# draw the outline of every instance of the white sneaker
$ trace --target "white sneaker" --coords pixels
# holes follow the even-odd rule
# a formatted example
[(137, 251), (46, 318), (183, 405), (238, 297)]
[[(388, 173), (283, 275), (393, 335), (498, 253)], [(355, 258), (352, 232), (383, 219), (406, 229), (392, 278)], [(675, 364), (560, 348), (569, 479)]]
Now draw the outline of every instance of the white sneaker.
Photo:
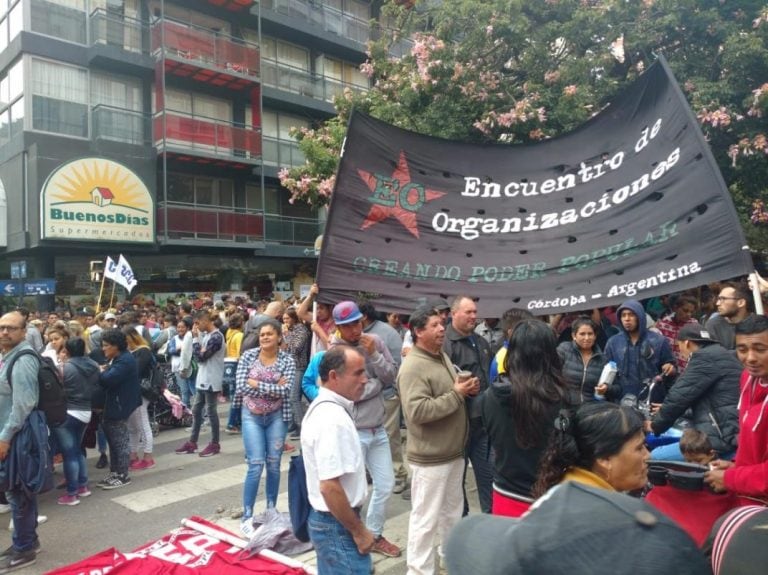
[[(45, 523), (48, 519), (48, 517), (44, 515), (38, 515), (37, 521), (38, 525)], [(8, 530), (13, 532), (14, 528), (14, 523), (12, 518), (9, 523)]]
[(0, 514), (5, 514), (10, 512), (11, 511), (11, 507), (10, 504), (0, 504)]
[(253, 525), (253, 520), (252, 516), (242, 520), (240, 524), (240, 531), (243, 536), (250, 541), (250, 540), (254, 533), (256, 529)]

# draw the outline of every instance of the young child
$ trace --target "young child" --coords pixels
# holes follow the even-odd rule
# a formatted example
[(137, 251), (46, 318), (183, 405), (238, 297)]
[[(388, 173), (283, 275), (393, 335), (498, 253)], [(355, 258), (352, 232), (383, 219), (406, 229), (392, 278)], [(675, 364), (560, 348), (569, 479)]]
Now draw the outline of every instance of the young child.
[(703, 432), (694, 428), (688, 428), (684, 430), (679, 444), (680, 450), (686, 462), (708, 466), (710, 462), (714, 460), (717, 455), (715, 451), (712, 447), (706, 434)]

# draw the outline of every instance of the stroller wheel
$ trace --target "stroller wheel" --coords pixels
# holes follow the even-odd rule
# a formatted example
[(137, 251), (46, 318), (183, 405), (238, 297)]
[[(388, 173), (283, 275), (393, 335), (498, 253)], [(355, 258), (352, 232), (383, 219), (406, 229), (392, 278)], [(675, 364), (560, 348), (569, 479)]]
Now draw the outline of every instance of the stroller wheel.
[(160, 426), (158, 422), (156, 421), (152, 421), (151, 423), (150, 421), (150, 426), (152, 433), (153, 437), (157, 437), (159, 434), (160, 430)]

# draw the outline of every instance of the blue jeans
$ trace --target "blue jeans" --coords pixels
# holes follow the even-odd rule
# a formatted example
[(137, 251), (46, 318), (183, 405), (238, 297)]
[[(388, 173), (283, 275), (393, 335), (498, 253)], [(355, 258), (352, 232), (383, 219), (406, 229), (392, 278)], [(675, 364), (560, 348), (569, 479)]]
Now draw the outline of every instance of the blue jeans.
[(36, 494), (28, 495), (21, 491), (10, 491), (6, 492), (6, 496), (11, 506), (14, 525), (14, 530), (12, 536), (12, 540), (13, 546), (16, 551), (26, 551), (32, 549), (38, 538), (36, 533), (38, 512), (37, 499)]
[(358, 433), (366, 467), (371, 475), (373, 487), (366, 518), (366, 526), (377, 537), (382, 534), (386, 515), (386, 507), (393, 490), (395, 481), (390, 448), (388, 437), (384, 426), (379, 426), (373, 429), (358, 429)]
[[(679, 446), (679, 439), (682, 435), (682, 431), (673, 427), (658, 436), (653, 437), (662, 438), (666, 441), (670, 441), (651, 450), (651, 459), (655, 460), (670, 461), (685, 461)], [(671, 441), (673, 438), (678, 439), (678, 441)]]
[(371, 555), (361, 555), (350, 533), (339, 522), (333, 515), (312, 509), (309, 516), (308, 525), (309, 536), (316, 550), (318, 575), (369, 575), (372, 567)]
[(182, 403), (190, 410), (192, 407), (192, 402), (195, 396), (195, 378), (183, 378), (177, 373), (175, 378), (180, 389)]
[(81, 445), (87, 424), (68, 414), (64, 424), (51, 428), (51, 432), (63, 457), (63, 469), (66, 481), (67, 495), (75, 495), (79, 486), (87, 485), (88, 479), (86, 462)]
[(463, 486), (464, 494), (464, 517), (468, 514), (469, 510), (465, 487), (468, 462), (471, 461), (477, 487), (480, 506), (483, 513), (491, 513), (493, 470), (493, 460), (488, 436), (483, 426), (480, 418), (472, 418), (470, 422), (470, 431), (465, 454), (464, 482)]
[(241, 409), (242, 425), (242, 436), (246, 454), (247, 471), (243, 491), (243, 498), (244, 518), (252, 517), (262, 471), (266, 463), (266, 492), (267, 508), (274, 508), (278, 497), (280, 478), (280, 464), (286, 432), (286, 425), (282, 418), (282, 408), (265, 415), (255, 415), (243, 405)]
[(241, 409), (234, 406), (234, 395), (231, 404), (230, 402), (230, 407), (227, 425), (227, 428), (242, 428)]

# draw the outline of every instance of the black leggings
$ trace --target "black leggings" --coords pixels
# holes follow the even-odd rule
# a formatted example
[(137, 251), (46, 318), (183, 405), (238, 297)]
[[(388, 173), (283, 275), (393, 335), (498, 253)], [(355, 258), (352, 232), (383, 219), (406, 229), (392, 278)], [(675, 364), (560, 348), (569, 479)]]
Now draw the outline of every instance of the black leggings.
[(110, 455), (110, 471), (123, 475), (128, 474), (129, 462), (129, 436), (127, 422), (126, 420), (105, 420), (102, 421), (102, 428), (106, 436), (109, 447)]

